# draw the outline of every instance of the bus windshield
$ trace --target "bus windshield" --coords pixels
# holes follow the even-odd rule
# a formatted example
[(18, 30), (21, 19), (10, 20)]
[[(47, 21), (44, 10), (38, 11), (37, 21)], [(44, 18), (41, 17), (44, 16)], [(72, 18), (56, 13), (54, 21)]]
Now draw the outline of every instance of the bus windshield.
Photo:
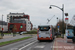
[(48, 26), (39, 26), (39, 30), (42, 31), (47, 31), (51, 28)]

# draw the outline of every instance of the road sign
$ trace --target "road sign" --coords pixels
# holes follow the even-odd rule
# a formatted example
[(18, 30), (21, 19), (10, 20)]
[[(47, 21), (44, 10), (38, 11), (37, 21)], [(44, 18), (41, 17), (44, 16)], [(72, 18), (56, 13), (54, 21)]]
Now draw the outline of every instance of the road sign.
[(68, 13), (65, 13), (65, 16), (68, 16)]
[(58, 28), (60, 27), (58, 26), (57, 26)]
[(3, 32), (3, 27), (2, 30)]
[(65, 18), (65, 22), (68, 23), (68, 18)]
[(68, 20), (68, 18), (65, 18), (65, 20)]

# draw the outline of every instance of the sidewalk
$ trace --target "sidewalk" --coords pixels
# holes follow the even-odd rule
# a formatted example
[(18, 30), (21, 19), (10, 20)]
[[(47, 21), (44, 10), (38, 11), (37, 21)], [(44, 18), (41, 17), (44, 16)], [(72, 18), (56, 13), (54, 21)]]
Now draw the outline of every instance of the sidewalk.
[(0, 39), (0, 42), (3, 42), (13, 40), (25, 37), (30, 37), (27, 35), (16, 35), (15, 37), (8, 35), (9, 36), (5, 35), (7, 36), (3, 36), (3, 39)]
[(66, 41), (66, 37), (63, 38), (65, 39), (61, 38), (56, 38), (54, 42), (53, 49), (54, 50), (75, 50), (75, 43), (73, 43), (72, 39), (67, 39), (67, 43)]
[(3, 36), (3, 37), (2, 39), (0, 35), (0, 40), (3, 39), (10, 38), (14, 36)]

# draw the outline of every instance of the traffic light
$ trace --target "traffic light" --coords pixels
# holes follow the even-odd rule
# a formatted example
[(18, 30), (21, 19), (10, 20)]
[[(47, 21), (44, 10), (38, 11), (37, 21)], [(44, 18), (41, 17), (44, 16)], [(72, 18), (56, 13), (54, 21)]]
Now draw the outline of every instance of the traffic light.
[(20, 28), (24, 27), (22, 26), (21, 24)]

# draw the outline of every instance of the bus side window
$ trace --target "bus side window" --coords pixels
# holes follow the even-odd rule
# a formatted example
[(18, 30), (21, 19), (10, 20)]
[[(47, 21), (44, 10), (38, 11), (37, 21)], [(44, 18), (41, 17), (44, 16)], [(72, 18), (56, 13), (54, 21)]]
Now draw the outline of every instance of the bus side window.
[(72, 33), (74, 33), (73, 31)]

